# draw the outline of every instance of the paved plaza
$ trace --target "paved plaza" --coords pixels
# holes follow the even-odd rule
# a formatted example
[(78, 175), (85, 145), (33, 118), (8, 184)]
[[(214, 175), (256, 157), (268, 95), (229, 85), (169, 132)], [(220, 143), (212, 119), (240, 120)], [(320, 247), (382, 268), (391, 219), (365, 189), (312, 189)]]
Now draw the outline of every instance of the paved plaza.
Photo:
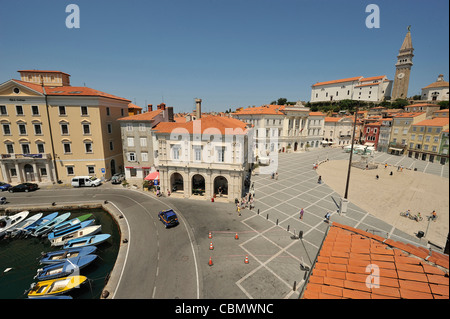
[[(427, 240), (417, 238), (414, 233), (401, 230), (351, 202), (351, 195), (346, 215), (342, 216), (337, 212), (341, 195), (326, 184), (327, 177), (323, 176), (325, 183), (318, 184), (317, 179), (322, 165), (348, 159), (349, 155), (338, 149), (322, 149), (299, 153), (279, 154), (277, 167), (278, 179), (272, 179), (270, 174), (256, 174), (251, 178), (254, 183), (256, 206), (253, 211), (245, 209), (239, 217), (233, 204), (193, 201), (192, 208), (196, 207), (196, 230), (202, 224), (201, 230), (196, 236), (202, 271), (204, 298), (289, 298), (298, 298), (303, 287), (306, 269), (312, 265), (326, 233), (328, 225), (323, 219), (327, 211), (332, 212), (330, 220), (374, 233), (378, 235), (411, 244), (427, 247)], [(448, 176), (448, 166), (433, 165), (411, 161), (419, 170), (424, 170), (429, 174)], [(377, 154), (374, 159), (379, 158), (380, 162), (395, 166), (402, 162), (405, 167), (410, 159), (386, 154)], [(209, 208), (217, 214), (212, 219), (226, 221), (219, 224), (210, 220), (202, 221), (208, 214), (202, 213)], [(315, 162), (322, 162), (317, 171), (312, 169)], [(303, 219), (299, 219), (299, 212), (301, 208), (305, 209)], [(194, 214), (189, 212), (187, 218), (191, 222)], [(210, 257), (214, 266), (206, 266)], [(207, 238), (208, 231), (212, 231), (212, 239)], [(209, 251), (209, 243), (213, 243), (214, 249)], [(302, 240), (298, 239), (299, 232), (303, 233)], [(249, 264), (243, 263), (247, 255)], [(361, 173), (354, 168), (354, 175)], [(239, 239), (234, 239), (237, 232)]]

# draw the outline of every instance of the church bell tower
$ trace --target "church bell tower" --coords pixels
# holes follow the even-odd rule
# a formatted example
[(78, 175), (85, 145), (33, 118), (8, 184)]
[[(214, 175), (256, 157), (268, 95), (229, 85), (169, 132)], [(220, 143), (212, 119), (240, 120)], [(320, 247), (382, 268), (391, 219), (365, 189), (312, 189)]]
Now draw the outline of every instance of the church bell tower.
[(406, 99), (407, 97), (409, 82), (411, 68), (413, 64), (412, 61), (413, 55), (414, 57), (410, 29), (411, 26), (408, 26), (408, 31), (406, 35), (397, 57), (396, 69), (393, 87), (392, 92), (391, 101), (395, 101), (397, 99)]

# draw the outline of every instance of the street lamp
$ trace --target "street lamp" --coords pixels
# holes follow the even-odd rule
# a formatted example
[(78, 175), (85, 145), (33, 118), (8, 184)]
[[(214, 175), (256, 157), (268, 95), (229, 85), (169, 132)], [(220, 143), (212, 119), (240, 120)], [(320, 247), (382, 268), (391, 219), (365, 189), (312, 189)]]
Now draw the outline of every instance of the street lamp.
[(344, 198), (341, 198), (339, 210), (339, 213), (342, 214), (347, 212), (348, 199), (348, 189), (350, 177), (352, 159), (354, 144), (355, 134), (357, 121), (357, 117), (358, 107), (356, 107), (355, 110), (355, 116), (353, 129), (352, 138), (348, 168), (346, 186), (345, 191)]

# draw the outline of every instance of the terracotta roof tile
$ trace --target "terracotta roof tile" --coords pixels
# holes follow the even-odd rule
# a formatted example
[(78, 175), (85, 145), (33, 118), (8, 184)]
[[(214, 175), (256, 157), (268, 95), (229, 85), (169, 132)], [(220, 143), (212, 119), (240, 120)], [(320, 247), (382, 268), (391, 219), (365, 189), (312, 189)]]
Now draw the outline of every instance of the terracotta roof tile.
[(313, 87), (315, 86), (319, 86), (331, 84), (346, 82), (357, 81), (361, 79), (363, 77), (361, 76), (356, 76), (358, 77), (354, 77), (342, 79), (328, 81), (322, 82), (318, 82), (312, 85)]
[[(448, 297), (449, 285), (448, 268), (449, 256), (434, 252), (430, 255), (429, 249), (387, 239), (349, 226), (333, 223), (324, 242), (317, 261), (303, 297), (308, 298), (333, 298), (337, 297), (361, 299), (366, 298), (440, 298)], [(379, 283), (379, 288), (366, 284), (366, 280), (370, 279), (369, 275), (376, 276), (376, 269), (379, 270), (377, 283), (376, 277), (371, 280), (373, 284)], [(371, 263), (379, 267), (372, 270), (367, 268)], [(348, 254), (347, 246), (351, 250)], [(310, 285), (313, 285), (310, 292)]]

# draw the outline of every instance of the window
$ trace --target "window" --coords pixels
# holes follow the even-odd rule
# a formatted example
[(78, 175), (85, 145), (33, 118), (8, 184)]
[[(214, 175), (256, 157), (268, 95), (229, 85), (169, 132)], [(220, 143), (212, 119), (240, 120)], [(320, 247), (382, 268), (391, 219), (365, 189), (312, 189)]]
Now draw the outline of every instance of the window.
[(88, 174), (91, 175), (95, 174), (95, 166), (89, 165), (87, 166)]
[(412, 134), (410, 139), (413, 140), (415, 140), (415, 134)]
[(61, 127), (61, 134), (64, 135), (69, 135), (69, 133), (68, 124), (62, 124), (60, 125)]
[(180, 147), (178, 145), (174, 145), (173, 147), (172, 145), (172, 159), (175, 160), (179, 160), (180, 154)]
[(42, 135), (42, 133), (41, 124), (34, 124), (34, 127), (35, 135)]
[(428, 150), (429, 145), (428, 147), (428, 145), (424, 145), (424, 150)]
[(414, 146), (414, 143), (410, 143), (409, 147), (411, 150)]
[(145, 137), (140, 137), (140, 146), (143, 147), (147, 147), (147, 138)]
[(64, 153), (66, 154), (70, 154), (71, 152), (71, 144), (66, 142), (67, 143), (63, 143)]
[(66, 166), (67, 174), (68, 175), (74, 175), (74, 167), (72, 166)]
[(434, 143), (437, 143), (438, 142), (438, 138), (436, 135), (434, 138)]
[(107, 125), (107, 132), (108, 134), (112, 134), (112, 125), (113, 124), (109, 123)]
[(124, 109), (122, 107), (121, 111), (121, 115), (123, 118), (124, 114)]
[(436, 146), (432, 146), (432, 151), (435, 152), (437, 151), (437, 147)]
[(145, 124), (143, 123), (139, 123), (139, 131), (145, 131), (146, 129)]
[(368, 126), (366, 133), (370, 133), (370, 128)]
[(425, 139), (426, 142), (429, 142), (430, 140), (430, 136), (426, 136)]
[(0, 105), (0, 115), (7, 115), (7, 110), (5, 105)]
[(403, 135), (406, 135), (408, 133), (408, 129), (406, 128), (404, 129), (403, 130)]
[(83, 134), (85, 135), (89, 135), (91, 134), (90, 129), (90, 124), (83, 124)]
[(432, 127), (429, 127), (427, 130), (428, 133), (431, 133), (432, 131)]
[(13, 154), (14, 152), (14, 148), (13, 144), (6, 144), (7, 153), (9, 154)]
[(194, 146), (194, 151), (195, 161), (201, 161), (201, 146)]
[(45, 153), (44, 144), (42, 143), (38, 143), (37, 145), (38, 153), (43, 154), (41, 153)]
[(81, 114), (82, 116), (86, 116), (90, 115), (88, 113), (88, 107), (86, 106), (82, 106), (80, 107), (81, 109)]
[(144, 162), (148, 162), (148, 153), (146, 152), (142, 152), (141, 155), (141, 161)]
[(30, 154), (30, 148), (29, 144), (21, 144), (22, 149), (22, 153), (25, 154)]
[(33, 105), (32, 107), (31, 105), (32, 111), (32, 115), (39, 115), (39, 107), (37, 105)]
[(402, 139), (401, 143), (402, 145), (406, 145), (406, 139)]
[(106, 115), (109, 116), (110, 116), (110, 108), (108, 107), (106, 107)]
[(137, 175), (137, 170), (135, 168), (131, 168), (130, 171), (130, 176), (132, 177), (136, 177)]
[(134, 152), (129, 152), (128, 154), (127, 152), (127, 157), (129, 158), (127, 158), (129, 162), (135, 162), (136, 160), (136, 156)]
[(440, 134), (439, 133), (441, 132), (441, 128), (436, 128), (436, 133)]
[(59, 106), (59, 115), (62, 116), (66, 116), (66, 111), (65, 106)]
[(10, 174), (12, 177), (16, 177), (17, 176), (17, 172), (15, 168), (11, 168), (10, 170)]
[(395, 128), (394, 130), (394, 134), (398, 134), (398, 128)]
[(413, 129), (414, 132), (416, 132), (417, 127), (414, 126)]
[(24, 115), (23, 110), (23, 109), (22, 105), (16, 105), (16, 114), (19, 115)]
[(4, 135), (11, 135), (11, 133), (10, 124), (2, 124), (3, 130)]
[(27, 134), (26, 129), (26, 125), (24, 124), (19, 124), (18, 126), (19, 130), (19, 134), (21, 135), (25, 135)]
[(132, 137), (128, 137), (127, 140), (127, 145), (130, 147), (134, 147), (134, 138)]
[(132, 124), (131, 123), (127, 123), (126, 125), (127, 129), (128, 132), (129, 130), (129, 132), (133, 130)]
[(217, 155), (217, 161), (220, 162), (224, 162), (225, 147), (218, 147), (217, 149), (216, 147)]
[(114, 150), (114, 146), (113, 141), (109, 141), (109, 148), (111, 151)]
[(92, 143), (85, 143), (85, 152), (88, 153), (93, 153)]
[(374, 128), (374, 132), (375, 134), (379, 131), (378, 130), (377, 128)]
[(348, 90), (347, 93), (347, 95), (350, 95), (350, 90)]
[(40, 170), (41, 177), (42, 176), (47, 176), (47, 169), (45, 167), (41, 167)]

